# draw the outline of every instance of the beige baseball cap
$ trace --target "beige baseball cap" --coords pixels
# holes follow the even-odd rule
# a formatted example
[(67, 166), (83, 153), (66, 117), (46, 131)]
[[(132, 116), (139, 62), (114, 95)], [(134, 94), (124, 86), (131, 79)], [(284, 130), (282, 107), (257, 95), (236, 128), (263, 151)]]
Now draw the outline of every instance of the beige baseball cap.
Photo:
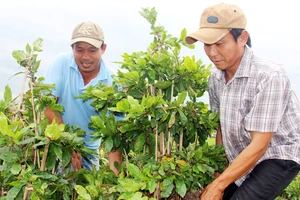
[(78, 42), (85, 42), (90, 44), (97, 48), (101, 48), (100, 47), (104, 41), (104, 34), (102, 30), (98, 24), (89, 21), (87, 22), (83, 22), (77, 25), (74, 29), (72, 35), (71, 41), (71, 45)]
[(200, 41), (206, 44), (213, 44), (217, 42), (225, 36), (232, 28), (245, 29), (247, 22), (246, 18), (242, 10), (238, 6), (229, 4), (222, 3), (220, 4), (214, 5), (206, 8), (201, 15), (199, 29), (193, 33), (189, 34), (185, 39), (188, 44), (192, 44), (196, 42), (196, 41)]

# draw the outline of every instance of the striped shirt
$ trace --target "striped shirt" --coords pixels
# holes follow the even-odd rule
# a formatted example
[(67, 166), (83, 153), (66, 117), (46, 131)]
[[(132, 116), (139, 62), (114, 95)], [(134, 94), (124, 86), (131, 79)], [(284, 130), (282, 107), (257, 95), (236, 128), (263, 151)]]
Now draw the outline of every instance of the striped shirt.
[[(220, 121), (223, 143), (227, 157), (230, 163), (250, 144), (251, 140), (250, 131), (263, 132), (274, 132), (270, 145), (266, 152), (257, 163), (267, 159), (279, 159), (292, 160), (300, 164), (300, 104), (296, 96), (292, 90), (291, 85), (283, 66), (268, 59), (255, 55), (250, 47), (245, 47), (245, 52), (238, 68), (233, 78), (226, 83), (225, 78), (225, 72), (217, 69), (215, 69), (209, 79), (209, 91), (210, 105), (211, 109), (220, 112)], [(250, 172), (235, 182), (239, 187)]]

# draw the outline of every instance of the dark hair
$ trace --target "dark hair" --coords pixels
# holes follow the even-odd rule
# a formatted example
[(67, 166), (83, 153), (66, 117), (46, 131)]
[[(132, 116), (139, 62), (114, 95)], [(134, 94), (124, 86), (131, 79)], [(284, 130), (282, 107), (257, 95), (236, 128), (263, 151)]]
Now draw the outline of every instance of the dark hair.
[[(100, 47), (102, 49), (104, 45), (104, 41), (103, 41)], [(75, 43), (70, 46), (73, 48), (74, 48), (76, 43)]]
[[(235, 29), (231, 29), (230, 32), (233, 36), (235, 40), (236, 42), (238, 38), (241, 34), (244, 29), (239, 29), (233, 28)], [(250, 34), (249, 34), (247, 42), (247, 44), (250, 48), (252, 46), (251, 43), (251, 41)]]

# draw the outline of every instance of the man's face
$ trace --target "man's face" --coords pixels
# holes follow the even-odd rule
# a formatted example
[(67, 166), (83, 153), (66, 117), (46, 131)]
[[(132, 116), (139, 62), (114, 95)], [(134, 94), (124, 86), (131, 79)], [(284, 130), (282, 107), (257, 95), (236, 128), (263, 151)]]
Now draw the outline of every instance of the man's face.
[(75, 61), (78, 66), (79, 69), (82, 74), (88, 74), (92, 73), (93, 74), (97, 74), (99, 71), (101, 58), (106, 49), (106, 45), (104, 44), (102, 48), (97, 48), (85, 42), (79, 42), (75, 44), (74, 43), (73, 49), (74, 57)]
[(235, 41), (232, 35), (233, 34), (228, 33), (226, 36), (217, 42), (213, 44), (204, 44), (204, 49), (207, 55), (217, 68), (221, 70), (226, 70), (226, 72), (230, 72), (235, 73), (238, 67), (244, 52), (244, 47), (245, 43), (240, 41), (238, 37), (238, 41)]

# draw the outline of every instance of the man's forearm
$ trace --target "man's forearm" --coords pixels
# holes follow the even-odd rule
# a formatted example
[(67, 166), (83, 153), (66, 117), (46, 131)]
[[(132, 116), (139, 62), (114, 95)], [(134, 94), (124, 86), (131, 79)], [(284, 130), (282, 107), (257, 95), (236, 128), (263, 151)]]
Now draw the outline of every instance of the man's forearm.
[(214, 182), (221, 191), (224, 191), (227, 186), (241, 177), (252, 169), (260, 158), (263, 156), (267, 149), (271, 140), (273, 133), (261, 133), (257, 132), (255, 133), (251, 133), (252, 137), (252, 140), (250, 144), (235, 158), (231, 164)]
[(56, 123), (58, 124), (62, 124), (63, 122), (62, 118), (60, 113), (58, 112), (53, 111), (51, 108), (47, 107), (44, 112), (47, 119), (48, 119), (49, 123), (53, 123), (52, 122), (55, 118)]
[(222, 139), (221, 129), (220, 124), (219, 126), (216, 133), (216, 145), (222, 145), (223, 144)]

